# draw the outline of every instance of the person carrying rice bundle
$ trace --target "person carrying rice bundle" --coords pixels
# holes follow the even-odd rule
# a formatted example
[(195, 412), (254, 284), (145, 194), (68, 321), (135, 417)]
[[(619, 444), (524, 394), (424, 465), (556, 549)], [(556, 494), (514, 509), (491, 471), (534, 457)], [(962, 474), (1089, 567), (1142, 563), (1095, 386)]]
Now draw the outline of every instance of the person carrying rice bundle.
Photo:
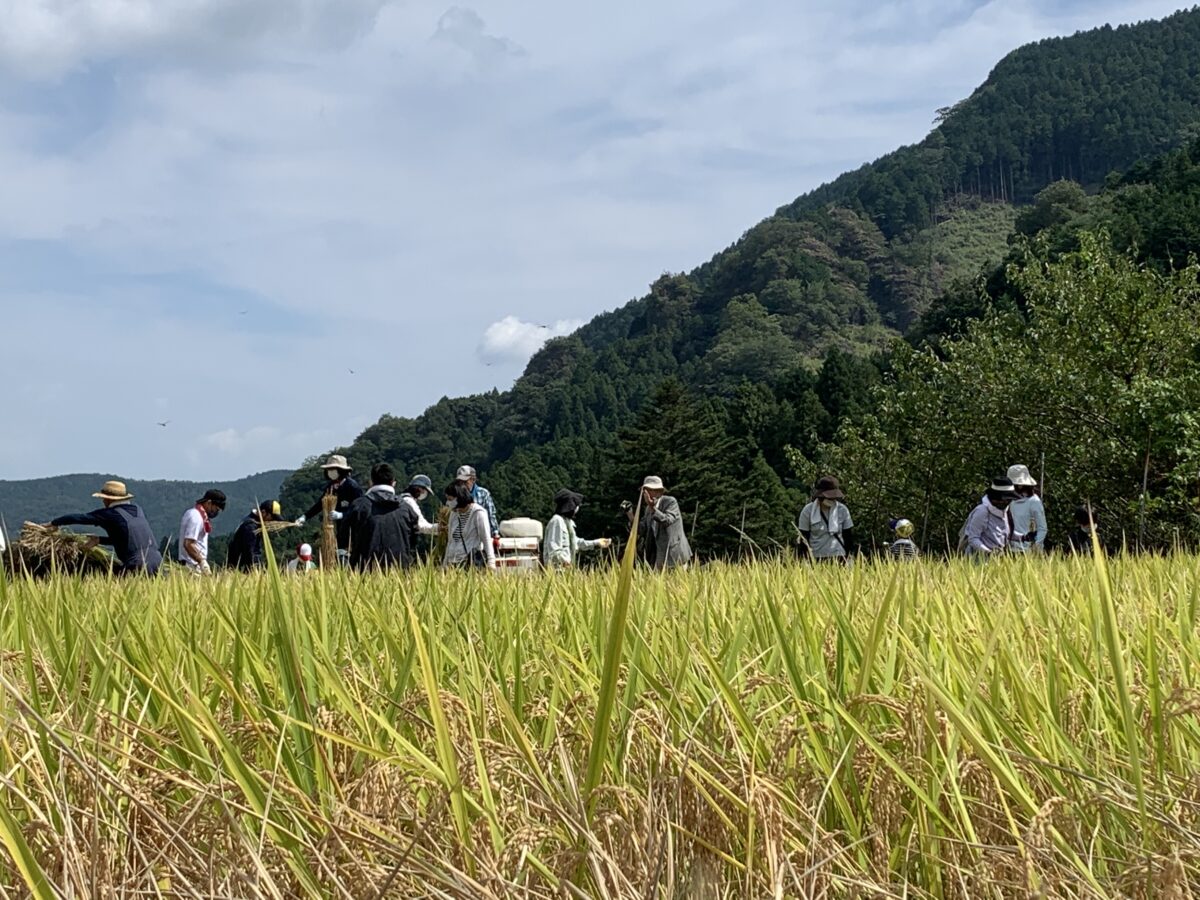
[(111, 480), (91, 496), (102, 501), (103, 507), (92, 512), (60, 516), (45, 526), (49, 531), (65, 526), (85, 526), (99, 528), (105, 531), (105, 537), (97, 537), (88, 542), (92, 547), (98, 544), (111, 546), (115, 557), (121, 566), (118, 571), (125, 575), (141, 574), (156, 575), (162, 563), (162, 557), (147, 519), (140, 507), (132, 503), (133, 496), (122, 481)]

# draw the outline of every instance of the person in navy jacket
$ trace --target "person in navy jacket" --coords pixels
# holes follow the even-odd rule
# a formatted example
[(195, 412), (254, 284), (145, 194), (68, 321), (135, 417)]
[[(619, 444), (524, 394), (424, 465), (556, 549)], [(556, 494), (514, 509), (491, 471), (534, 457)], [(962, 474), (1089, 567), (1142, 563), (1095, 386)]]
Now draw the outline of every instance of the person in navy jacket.
[(102, 489), (91, 496), (103, 501), (103, 508), (88, 513), (65, 515), (52, 520), (48, 527), (55, 528), (72, 525), (96, 527), (105, 531), (105, 538), (95, 537), (91, 543), (112, 546), (116, 559), (121, 563), (121, 574), (156, 574), (162, 563), (162, 557), (147, 519), (141, 508), (129, 501), (133, 498), (123, 482), (113, 480), (105, 483)]

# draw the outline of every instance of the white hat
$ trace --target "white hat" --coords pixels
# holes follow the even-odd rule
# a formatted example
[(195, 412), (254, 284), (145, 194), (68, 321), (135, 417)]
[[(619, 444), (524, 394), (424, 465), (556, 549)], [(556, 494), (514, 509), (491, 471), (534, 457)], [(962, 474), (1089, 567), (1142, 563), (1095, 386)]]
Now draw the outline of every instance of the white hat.
[(313, 555), (313, 550), (310, 544), (305, 543), (300, 545), (298, 554), (301, 559), (311, 559)]
[(1031, 475), (1027, 466), (1023, 465), (1012, 465), (1007, 472), (1007, 477), (1012, 481), (1015, 486), (1025, 486), (1029, 487), (1036, 486), (1037, 482)]
[(476, 476), (476, 471), (472, 466), (464, 465), (457, 469), (455, 480), (458, 481), (465, 481)]
[(330, 456), (326, 462), (320, 467), (323, 469), (340, 469), (348, 472), (353, 471), (345, 456), (336, 454)]
[(642, 489), (657, 490), (666, 490), (662, 478), (654, 475), (646, 477), (642, 485)]

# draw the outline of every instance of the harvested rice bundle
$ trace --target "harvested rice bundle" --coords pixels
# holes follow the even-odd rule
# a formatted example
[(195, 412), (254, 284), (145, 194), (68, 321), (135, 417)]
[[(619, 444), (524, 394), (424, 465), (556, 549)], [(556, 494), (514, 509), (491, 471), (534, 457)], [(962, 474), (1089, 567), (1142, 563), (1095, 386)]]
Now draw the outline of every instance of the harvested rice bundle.
[(332, 515), (336, 508), (338, 499), (335, 493), (328, 493), (322, 499), (323, 518), (321, 535), (320, 562), (321, 567), (335, 568), (338, 564), (337, 545), (335, 525)]
[(268, 534), (275, 534), (290, 529), (300, 527), (294, 522), (277, 520), (264, 523), (260, 519), (260, 523), (256, 529), (257, 534), (265, 531)]
[(55, 571), (66, 574), (87, 573), (104, 574), (121, 567), (109, 553), (94, 545), (88, 536), (59, 530), (35, 523), (25, 522), (18, 538), (7, 550), (5, 556), (6, 567), (15, 572), (26, 572), (35, 576), (49, 575)]

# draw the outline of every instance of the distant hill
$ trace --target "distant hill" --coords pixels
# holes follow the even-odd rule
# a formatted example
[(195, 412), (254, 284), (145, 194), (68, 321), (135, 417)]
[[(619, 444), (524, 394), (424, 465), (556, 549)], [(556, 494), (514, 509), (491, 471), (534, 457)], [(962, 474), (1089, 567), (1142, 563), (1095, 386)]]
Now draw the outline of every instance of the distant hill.
[[(510, 391), (443, 399), (413, 419), (385, 415), (343, 451), (361, 473), (376, 461), (390, 461), (403, 478), (420, 471), (445, 482), (459, 463), (474, 463), (503, 513), (547, 515), (555, 489), (568, 484), (593, 498), (582, 515), (580, 528), (617, 533), (622, 520), (609, 514), (617, 487), (627, 497), (634, 473), (621, 470), (631, 445), (620, 441), (669, 380), (683, 387), (660, 398), (695, 397), (709, 432), (727, 434), (732, 457), (722, 492), (692, 498), (698, 539), (707, 540), (706, 522), (720, 521), (726, 538), (735, 533), (726, 518), (739, 515), (744, 492), (775, 497), (784, 487), (794, 492), (761, 535), (784, 535), (820, 443), (832, 440), (841, 422), (861, 411), (869, 387), (880, 375), (871, 361), (916, 324), (958, 281), (994, 271), (1007, 254), (1018, 217), (1045, 188), (1065, 178), (1095, 192), (1112, 173), (1184, 145), (1200, 134), (1200, 8), (1158, 20), (1029, 44), (1004, 57), (971, 97), (940, 110), (928, 138), (853, 171), (781, 208), (689, 274), (663, 274), (643, 297), (597, 317), (569, 336), (553, 340), (533, 357)], [(294, 506), (311, 503), (323, 485), (315, 457), (284, 483), (283, 499)], [(679, 453), (666, 452), (655, 465), (664, 479), (687, 466)], [(640, 433), (653, 434), (656, 423), (647, 421)], [(738, 527), (756, 541), (761, 532)]]
[[(245, 513), (257, 502), (278, 497), (283, 481), (290, 473), (285, 470), (274, 470), (246, 477), (233, 482), (143, 481), (125, 479), (128, 488), (145, 512), (159, 541), (176, 532), (183, 512), (209, 488), (217, 488), (225, 492), (229, 500), (226, 512), (213, 521), (213, 533), (219, 535), (231, 532)], [(0, 480), (0, 515), (10, 536), (14, 536), (24, 521), (46, 522), (59, 515), (96, 509), (102, 504), (90, 496), (106, 481), (120, 476), (103, 474), (72, 474), (46, 478), (14, 481)]]

